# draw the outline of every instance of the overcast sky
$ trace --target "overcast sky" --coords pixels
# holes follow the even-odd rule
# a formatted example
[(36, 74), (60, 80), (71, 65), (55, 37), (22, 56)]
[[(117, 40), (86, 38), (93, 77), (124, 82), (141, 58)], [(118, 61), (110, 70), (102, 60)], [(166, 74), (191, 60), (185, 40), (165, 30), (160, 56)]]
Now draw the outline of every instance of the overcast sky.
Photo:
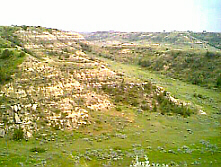
[(61, 29), (66, 30), (81, 31), (79, 32), (88, 31), (112, 30), (121, 31), (162, 31), (164, 30), (169, 31), (176, 30), (181, 31), (185, 30), (200, 31), (204, 31), (202, 30), (221, 32), (221, 0), (1, 0), (0, 19), (0, 25), (24, 25), (41, 26)]

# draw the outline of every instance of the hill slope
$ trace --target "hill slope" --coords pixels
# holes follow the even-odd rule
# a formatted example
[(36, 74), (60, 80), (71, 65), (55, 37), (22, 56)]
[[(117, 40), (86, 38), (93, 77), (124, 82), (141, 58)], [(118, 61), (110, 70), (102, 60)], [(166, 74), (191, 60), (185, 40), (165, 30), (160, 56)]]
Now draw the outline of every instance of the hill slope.
[(114, 45), (120, 45), (126, 43), (140, 44), (144, 45), (155, 46), (160, 45), (161, 47), (168, 48), (181, 48), (179, 49), (188, 48), (192, 48), (199, 49), (206, 48), (212, 50), (220, 49), (219, 45), (221, 37), (220, 38), (220, 33), (208, 33), (210, 32), (202, 33), (194, 33), (189, 31), (185, 32), (173, 31), (175, 32), (134, 32), (102, 31), (97, 31), (99, 32), (86, 33), (82, 33), (83, 36), (84, 34), (85, 39), (91, 42), (96, 43), (107, 46)]
[[(159, 72), (175, 79), (180, 79), (187, 82), (214, 89), (220, 89), (221, 78), (220, 74), (221, 58), (221, 53), (219, 49), (211, 47), (212, 43), (217, 43), (217, 48), (218, 48), (217, 40), (221, 40), (219, 33), (200, 33), (182, 32), (160, 33), (145, 33), (139, 32), (128, 33), (112, 32), (107, 36), (108, 32), (94, 32), (96, 33), (87, 34), (86, 39), (89, 39), (91, 43), (91, 49), (89, 51), (102, 57), (105, 57), (117, 61), (137, 64), (150, 70)], [(201, 39), (200, 34), (205, 36), (204, 40)], [(205, 42), (206, 36), (210, 42)]]
[[(21, 61), (19, 56), (13, 56), (20, 63), (14, 64), (16, 68), (9, 74), (10, 78), (1, 83), (0, 104), (0, 137), (0, 144), (1, 148), (0, 155), (1, 165), (10, 166), (86, 166), (130, 166), (137, 155), (142, 160), (146, 155), (150, 158), (151, 162), (166, 163), (170, 165), (200, 164), (206, 166), (213, 163), (217, 166), (220, 162), (220, 146), (219, 129), (220, 122), (219, 112), (215, 113), (209, 109), (196, 103), (178, 99), (161, 87), (152, 83), (144, 71), (140, 71), (129, 64), (130, 59), (137, 64), (139, 59), (131, 56), (132, 51), (137, 56), (144, 50), (142, 46), (137, 46), (132, 50), (130, 46), (126, 48), (120, 47), (112, 47), (108, 48), (92, 45), (81, 35), (77, 33), (39, 27), (28, 27), (24, 26), (14, 28), (10, 35), (12, 39), (2, 31), (2, 47), (14, 47), (14, 51), (23, 55)], [(110, 56), (113, 60), (127, 62), (129, 67), (118, 64), (122, 69), (113, 66), (111, 61), (102, 59), (98, 56)], [(12, 67), (12, 59), (8, 59), (11, 64), (5, 67)], [(220, 102), (215, 99), (211, 103)], [(1, 57), (6, 55), (3, 50)], [(202, 99), (203, 104), (208, 99)], [(123, 66), (127, 70), (122, 72)]]

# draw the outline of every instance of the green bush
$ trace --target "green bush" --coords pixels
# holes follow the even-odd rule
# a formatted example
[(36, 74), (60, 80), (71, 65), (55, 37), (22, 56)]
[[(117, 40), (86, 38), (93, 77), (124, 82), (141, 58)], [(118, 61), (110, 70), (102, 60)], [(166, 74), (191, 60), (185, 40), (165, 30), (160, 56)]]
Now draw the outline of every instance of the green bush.
[(217, 87), (221, 87), (221, 73), (217, 79), (216, 85)]
[(169, 98), (164, 95), (167, 93), (161, 93), (161, 94), (157, 96), (157, 101), (158, 101), (161, 114), (173, 113), (178, 114), (179, 114), (185, 117), (189, 116), (195, 112), (186, 106), (184, 106), (180, 104), (176, 104), (172, 102), (168, 99)]
[(151, 61), (149, 60), (139, 60), (138, 65), (142, 66), (143, 67), (149, 67), (151, 65)]
[(0, 59), (5, 59), (9, 58), (12, 54), (12, 52), (7, 49), (5, 49), (4, 51), (3, 49), (2, 55), (1, 53)]
[(20, 127), (16, 129), (14, 129), (13, 138), (13, 140), (19, 140), (24, 139), (24, 133), (22, 128)]
[[(175, 79), (179, 79), (197, 85), (207, 87), (207, 88), (220, 87), (219, 84), (218, 77), (220, 73), (221, 53), (217, 51), (206, 51), (208, 52), (200, 51), (196, 51), (184, 50), (180, 51), (172, 50), (160, 55), (158, 52), (152, 52), (148, 51), (148, 53), (144, 54), (137, 59), (137, 64), (150, 70), (156, 71), (160, 71), (161, 74), (166, 75), (170, 77)], [(218, 80), (218, 85), (216, 84)]]
[(9, 81), (11, 78), (10, 72), (9, 72), (4, 69), (5, 68), (0, 66), (0, 83), (5, 81)]
[(81, 42), (79, 42), (79, 44), (81, 47), (83, 51), (91, 52), (92, 50), (91, 46), (88, 45), (88, 44)]
[(52, 111), (55, 113), (58, 114), (62, 113), (61, 112), (61, 110), (60, 109), (56, 109)]
[(30, 148), (30, 152), (35, 152), (42, 153), (46, 151), (44, 148), (35, 147), (31, 149)]
[(139, 102), (137, 98), (130, 98), (129, 100), (131, 105), (135, 107), (137, 107), (139, 104)]
[(217, 55), (213, 52), (207, 51), (205, 54), (206, 57), (209, 58), (213, 58)]
[(142, 110), (147, 111), (149, 110), (149, 108), (148, 104), (142, 104), (141, 107)]
[(28, 27), (26, 25), (22, 25), (22, 29), (26, 31)]
[(116, 97), (115, 95), (115, 102), (118, 103), (123, 101), (123, 97), (121, 95), (117, 95)]
[(26, 55), (25, 52), (21, 51), (23, 52), (20, 52), (19, 57), (24, 57)]
[(122, 111), (122, 109), (118, 106), (117, 106), (114, 108), (118, 111)]

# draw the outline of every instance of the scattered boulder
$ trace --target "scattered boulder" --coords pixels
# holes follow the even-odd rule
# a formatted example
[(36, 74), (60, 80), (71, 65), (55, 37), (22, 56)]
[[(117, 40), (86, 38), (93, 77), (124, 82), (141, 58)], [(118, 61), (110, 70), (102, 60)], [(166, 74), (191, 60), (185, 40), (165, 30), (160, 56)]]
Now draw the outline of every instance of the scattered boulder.
[(138, 114), (142, 114), (142, 110), (140, 109), (138, 109), (137, 112)]
[(199, 114), (203, 115), (207, 115), (207, 113), (202, 110), (199, 110)]
[(37, 104), (33, 104), (32, 106), (32, 110), (35, 111), (36, 111), (38, 105)]
[(27, 131), (26, 136), (28, 137), (26, 138), (31, 138), (32, 136), (32, 134), (31, 133)]
[(14, 116), (15, 120), (15, 123), (20, 123), (21, 121), (17, 113), (15, 113), (15, 118)]
[(5, 130), (4, 129), (0, 129), (0, 137), (2, 137), (2, 139), (5, 135)]

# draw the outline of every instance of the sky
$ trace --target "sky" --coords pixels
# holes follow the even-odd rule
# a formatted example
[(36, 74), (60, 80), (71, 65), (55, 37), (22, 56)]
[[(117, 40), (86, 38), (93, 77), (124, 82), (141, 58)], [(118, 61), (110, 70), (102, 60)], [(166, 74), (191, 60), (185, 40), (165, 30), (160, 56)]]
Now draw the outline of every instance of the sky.
[(112, 30), (119, 31), (125, 31), (129, 32), (134, 31), (155, 32), (157, 31), (162, 32), (163, 30), (167, 31), (171, 31), (175, 30), (180, 31), (186, 31), (188, 30), (197, 32), (201, 32), (204, 30), (212, 32), (221, 32), (221, 0), (1, 0), (0, 19), (0, 25), (18, 25), (41, 26), (51, 28), (56, 28), (64, 30), (69, 30), (81, 32), (106, 31)]

